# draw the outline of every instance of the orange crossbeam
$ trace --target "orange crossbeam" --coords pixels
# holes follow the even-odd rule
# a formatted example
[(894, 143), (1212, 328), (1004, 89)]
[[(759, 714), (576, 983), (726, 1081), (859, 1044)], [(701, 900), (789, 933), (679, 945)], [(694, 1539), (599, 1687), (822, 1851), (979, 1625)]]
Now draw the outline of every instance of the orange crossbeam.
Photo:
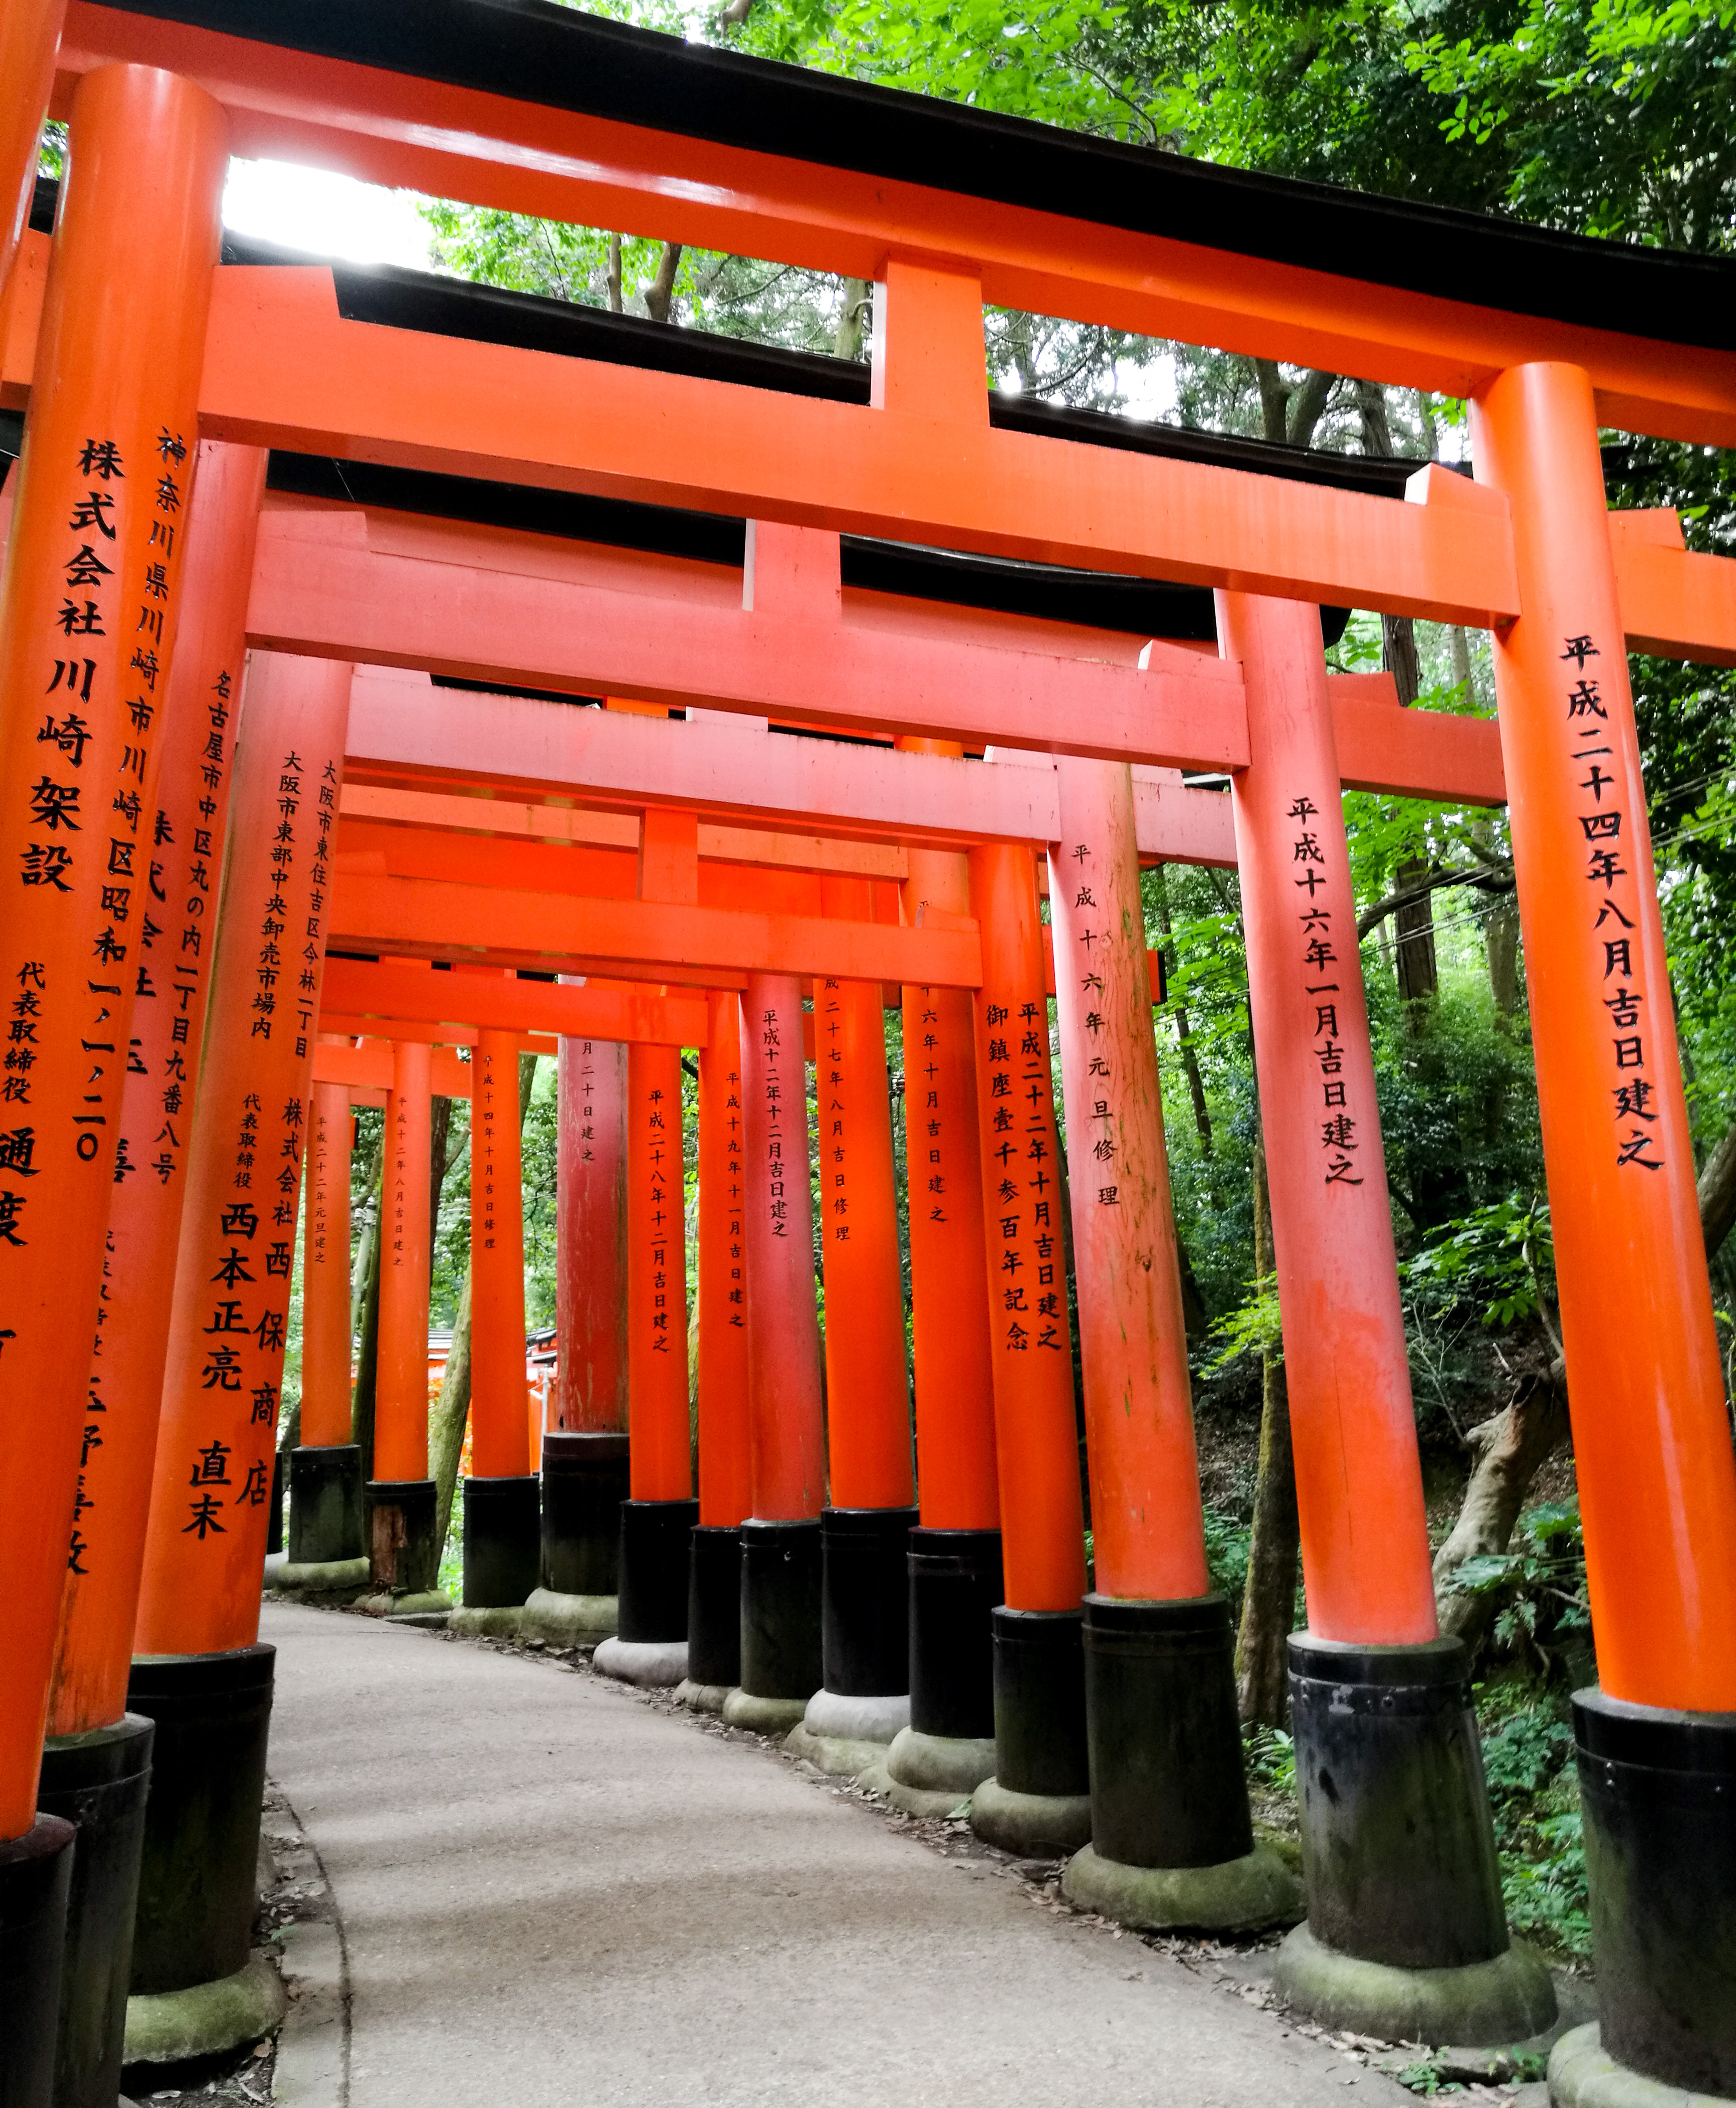
[[(313, 1081), (342, 1084), (353, 1090), (385, 1092), (392, 1084), (393, 1060), (390, 1043), (383, 1038), (365, 1041), (362, 1046), (337, 1045), (325, 1038), (315, 1043)], [(437, 1048), (432, 1056), (432, 1094), (452, 1098), (471, 1096), (470, 1067), (452, 1053)]]
[[(503, 1029), (524, 1035), (558, 1035), (679, 1047), (704, 1047), (707, 1043), (707, 1007), (702, 997), (660, 997), (637, 989), (565, 986), (460, 972), (437, 974), (414, 966), (334, 958), (328, 961), (322, 988), (322, 1030), (334, 1030), (331, 1016), (386, 1018), (466, 1028)], [(363, 1025), (359, 1030), (378, 1033), (380, 1026)]]
[(466, 954), (488, 963), (619, 975), (637, 966), (636, 977), (703, 986), (737, 985), (751, 971), (963, 988), (980, 985), (980, 947), (975, 930), (934, 930), (800, 916), (533, 894), (426, 881), (340, 872), (332, 884), (330, 944), (336, 949), (447, 958)]
[(1245, 258), (1172, 236), (1144, 234), (888, 178), (686, 137), (224, 36), (75, 1), (67, 12), (53, 111), (64, 117), (78, 75), (116, 58), (169, 68), (200, 82), (227, 107), (236, 154), (313, 163), (375, 182), (584, 225), (631, 227), (645, 235), (873, 280), (890, 251), (965, 259), (980, 270), (986, 302), (1467, 397), (1504, 367), (1535, 359), (1571, 360), (1590, 372), (1605, 423), (1675, 437), (1736, 444), (1736, 358), (1663, 344), (1635, 334), (1511, 314), (1464, 299), (1400, 291), (1337, 273)]

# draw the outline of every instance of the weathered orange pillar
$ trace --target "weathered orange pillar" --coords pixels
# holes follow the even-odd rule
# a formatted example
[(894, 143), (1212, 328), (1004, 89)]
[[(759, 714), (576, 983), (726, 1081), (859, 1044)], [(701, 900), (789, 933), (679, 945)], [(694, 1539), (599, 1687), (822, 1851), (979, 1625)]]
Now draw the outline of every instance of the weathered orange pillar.
[(1147, 1924), (1259, 1924), (1293, 1917), (1297, 1885), (1270, 1850), (1257, 1856), (1243, 1768), (1229, 1604), (1209, 1592), (1179, 1267), (1155, 1045), (1131, 768), (1124, 763), (1062, 757), (1057, 763), (1060, 836), (1048, 855), (1057, 1009), (1069, 1148), (1070, 1204), (1090, 1471), (1096, 1591), (1085, 1598), (1083, 1628), (1093, 1842), (1068, 1871), (1068, 1892), (1082, 1903)]
[(66, 0), (0, 0), (0, 80), (7, 83), (6, 97), (0, 102), (0, 302), (3, 302), (17, 249), (29, 216), (38, 159), (38, 142), (51, 92)]
[(471, 1474), (465, 1485), (463, 1592), (465, 1606), (494, 1607), (522, 1605), (538, 1584), (540, 1502), (531, 1453), (526, 1381), (523, 1205), (518, 1040), (510, 1031), (481, 1031), (472, 1060), (471, 1157)]
[[(970, 1792), (994, 1770), (992, 1614), (1003, 1599), (988, 1283), (971, 994), (967, 990), (906, 984), (902, 994), (920, 1526), (910, 1537), (911, 1739), (895, 1741), (887, 1762), (893, 1790)], [(906, 926), (934, 926), (971, 917), (969, 861), (964, 854), (911, 848), (901, 896)], [(956, 744), (901, 738), (900, 749), (963, 756)]]
[(576, 1597), (613, 1597), (617, 1591), (620, 1505), (628, 1494), (625, 1140), (627, 1047), (621, 1044), (562, 1037), (557, 1059), (557, 1372), (553, 1416), (542, 1444), (542, 1581), (554, 1592)]
[[(822, 1685), (805, 1715), (806, 1734), (848, 1745), (837, 1750), (808, 1749), (821, 1766), (860, 1770), (859, 1741), (888, 1742), (909, 1722), (908, 1538), (915, 1520), (911, 1430), (882, 992), (877, 984), (829, 978), (815, 982), (814, 1009), (821, 1244), (826, 1302), (825, 1358), (830, 1504), (822, 1511)], [(822, 911), (839, 919), (872, 920), (872, 885), (862, 878), (823, 878), (821, 887)]]
[(415, 1609), (445, 1605), (437, 1585), (435, 1487), (428, 1469), (429, 1317), (431, 1255), (430, 1209), (432, 1047), (429, 1043), (394, 1040), (392, 1043), (393, 1074), (385, 1114), (382, 1184), (383, 1226), (373, 1478), (368, 1488), (369, 1553), (374, 1585)]
[[(200, 444), (174, 664), (140, 691), (160, 700), (160, 761), (152, 811), (140, 810), (141, 845), (148, 844), (142, 905), (137, 917), (133, 1015), (115, 1144), (101, 1301), (98, 1308), (41, 1793), (43, 1808), (80, 1822), (79, 1865), (66, 1952), (58, 2094), (69, 2108), (112, 2098), (119, 2082), (132, 1958), (133, 1900), (153, 1732), (151, 1722), (125, 1709), (174, 1282), (186, 1149), (198, 1081), (245, 651), (244, 621), (265, 460), (263, 451)], [(111, 1782), (99, 1795), (88, 1790), (97, 1777)]]
[(746, 1126), (745, 1214), (749, 1326), (753, 1511), (742, 1526), (741, 1687), (726, 1704), (725, 1716), (746, 1725), (794, 1726), (821, 1682), (819, 1519), (825, 1489), (819, 1334), (816, 1305), (803, 1008), (799, 983), (794, 976), (751, 974), (743, 998), (742, 1043)]
[(1555, 2007), (1546, 1973), (1529, 1951), (1509, 1947), (1462, 1643), (1437, 1638), (1419, 1464), (1330, 704), (1318, 611), (1305, 605), (1221, 592), (1217, 606), (1221, 649), (1244, 673), (1251, 762), (1231, 780), (1249, 986), (1294, 1453), (1309, 1628), (1290, 1639), (1291, 1691), (1310, 1917), (1282, 1949), (1280, 1974), (1292, 2002), (1372, 2033), (1400, 2024), (1409, 1970), (1464, 1971), (1453, 2025), (1506, 2036), (1548, 2025)]
[(1508, 498), (1522, 613), (1493, 645), (1581, 1503), (1600, 1687), (1575, 1697), (1603, 2051), (1648, 2079), (1715, 2096), (1736, 2096), (1736, 1937), (1710, 1929), (1704, 1900), (1736, 1882), (1736, 1472), (1708, 1285), (1598, 439), (1599, 417), (1590, 378), (1576, 367), (1539, 363), (1504, 372), (1473, 405), (1477, 478)]
[[(199, 1094), (187, 1146), (179, 1250), (129, 1701), (134, 1709), (200, 1726), (174, 1736), (175, 1792), (150, 1801), (133, 1979), (134, 1990), (166, 1993), (237, 1972), (245, 1962), (256, 1907), (254, 1878), (273, 1651), (257, 1644), (261, 1579), (290, 1308), (292, 1263), (352, 671), (349, 664), (254, 652), (247, 678), (246, 736), (236, 752), (232, 822)], [(180, 1828), (176, 1813), (191, 1808), (200, 1817)], [(200, 1914), (184, 1908), (189, 1891), (203, 1898)], [(156, 1759), (161, 1780), (165, 1750), (160, 1727)]]
[(753, 1510), (749, 1347), (744, 1203), (746, 1199), (740, 998), (733, 990), (713, 991), (708, 999), (708, 1043), (699, 1056), (699, 1245), (697, 1402), (699, 1511), (690, 1552), (688, 1696), (708, 1707), (740, 1682), (740, 1525)]
[[(88, 1953), (83, 1897), (66, 1919), (72, 1828), (37, 1799), (50, 1681), (88, 1414), (86, 1380), (97, 1316), (133, 993), (149, 823), (160, 761), (156, 694), (136, 678), (143, 655), (165, 677), (172, 667), (181, 596), (180, 511), (187, 502), (227, 128), (219, 107), (199, 89), (146, 69), (106, 68), (86, 78), (74, 98), (70, 169), (40, 325), (22, 459), (16, 472), (0, 608), (0, 861), (7, 904), (0, 921), (0, 977), (10, 1025), (0, 1093), (0, 1383), (8, 1431), (0, 1467), (0, 1539), (7, 1547), (10, 1598), (0, 1648), (0, 1913), (8, 1922), (8, 2024), (0, 2030), (0, 2091), (32, 2102), (67, 2079), (70, 2036), (56, 2044), (63, 1939), (70, 1932), (74, 1975), (113, 1958)], [(31, 179), (59, 11), (17, 4), (0, 12), (0, 287), (11, 273)], [(115, 1763), (143, 1759), (143, 1738), (130, 1736)]]
[[(36, 353), (35, 376), (0, 592), (0, 854), (8, 903), (0, 925), (0, 975), (10, 1025), (0, 1099), (7, 1141), (0, 1181), (0, 1390), (13, 1403), (0, 1471), (0, 1539), (7, 1546), (8, 1609), (0, 1640), (0, 1684), (10, 1695), (0, 1732), (0, 1840), (27, 1840), (4, 1854), (0, 1881), (39, 1883), (70, 1836), (57, 1822), (36, 1825), (38, 1774), (74, 1498), (132, 1008), (157, 753), (155, 692), (139, 685), (137, 660), (153, 653), (160, 678), (173, 664), (182, 564), (178, 531), (187, 499), (227, 135), (221, 109), (198, 88), (148, 69), (108, 67), (86, 77), (74, 98), (70, 173)], [(23, 72), (7, 83), (29, 106), (16, 120), (32, 136), (40, 119), (41, 22), (9, 17)], [(28, 171), (8, 131), (7, 230)], [(39, 1890), (56, 1918), (52, 1877)]]
[(1046, 987), (1033, 855), (1022, 845), (997, 845), (970, 852), (971, 895), (982, 934), (983, 981), (974, 1006), (1005, 1601), (993, 1614), (996, 1774), (978, 1789), (971, 1819), (981, 1835), (1016, 1849), (1072, 1850), (1086, 1841), (1090, 1822), (1081, 1633), (1085, 1586), (1084, 1526)]

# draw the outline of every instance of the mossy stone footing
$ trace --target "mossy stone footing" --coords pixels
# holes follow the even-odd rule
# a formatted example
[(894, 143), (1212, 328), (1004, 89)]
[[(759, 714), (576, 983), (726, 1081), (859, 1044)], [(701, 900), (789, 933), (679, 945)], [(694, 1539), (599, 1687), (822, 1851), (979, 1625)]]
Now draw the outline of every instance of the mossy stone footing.
[(230, 2051), (271, 2034), (280, 2025), (288, 2007), (286, 1990), (274, 1965), (263, 1955), (253, 1955), (237, 1972), (220, 1979), (168, 1993), (135, 1994), (128, 2003), (124, 2055), (126, 2064), (173, 2065)]
[(677, 1685), (673, 1693), (676, 1700), (694, 1712), (721, 1716), (726, 1700), (736, 1686), (700, 1683), (690, 1678)]
[(349, 1598), (368, 1588), (371, 1579), (369, 1561), (364, 1556), (349, 1559), (311, 1562), (288, 1561), (278, 1570), (272, 1584), (278, 1593), (299, 1597), (340, 1596)]
[(600, 1674), (644, 1688), (673, 1688), (686, 1679), (687, 1646), (685, 1639), (669, 1641), (633, 1641), (614, 1636), (599, 1643), (593, 1655), (593, 1665)]
[(1062, 1795), (1027, 1793), (1007, 1787), (996, 1777), (981, 1781), (971, 1798), (970, 1821), (973, 1831), (984, 1841), (1020, 1857), (1053, 1858), (1075, 1854), (1088, 1841), (1091, 1832), (1090, 1795)]
[(1549, 2061), (1548, 2081), (1551, 2108), (1734, 2108), (1730, 2098), (1689, 2091), (1634, 2071), (1617, 2061), (1603, 2047), (1599, 2025), (1593, 2023), (1569, 2031), (1557, 2044)]
[(727, 1693), (721, 1709), (722, 1717), (726, 1724), (771, 1737), (783, 1738), (800, 1724), (806, 1710), (807, 1700), (766, 1698), (739, 1687)]
[(613, 1595), (564, 1594), (550, 1588), (537, 1588), (527, 1599), (520, 1615), (519, 1635), (525, 1639), (540, 1639), (551, 1647), (593, 1646), (618, 1631), (618, 1598)]
[(1555, 2018), (1555, 1998), (1547, 1967), (1532, 1949), (1516, 1941), (1495, 1957), (1460, 1966), (1425, 1969), (1401, 1967), (1347, 1955), (1324, 1945), (1305, 1924), (1291, 1931), (1280, 1948), (1274, 1974), (1274, 1989), (1295, 2008), (1328, 2027), (1370, 2034), (1387, 2041), (1499, 2043), (1522, 2041), (1546, 2029)]
[(367, 1538), (364, 1464), (360, 1445), (312, 1446), (303, 1444), (289, 1452), (288, 1563), (290, 1568), (344, 1564), (367, 1557)]
[(1073, 1856), (1062, 1881), (1063, 1894), (1074, 1904), (1097, 1912), (1133, 1929), (1160, 1930), (1185, 1930), (1223, 1933), (1256, 1931), (1275, 1925), (1294, 1924), (1302, 1913), (1302, 1884), (1270, 1847), (1257, 1844), (1241, 1858), (1213, 1865), (1185, 1867), (1131, 1867), (1101, 1856), (1089, 1844)]

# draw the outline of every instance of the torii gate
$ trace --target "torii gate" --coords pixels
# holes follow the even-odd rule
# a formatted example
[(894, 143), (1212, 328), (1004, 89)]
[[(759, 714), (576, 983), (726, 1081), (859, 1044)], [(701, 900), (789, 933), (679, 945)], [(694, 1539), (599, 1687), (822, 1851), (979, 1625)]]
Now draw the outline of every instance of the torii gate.
[[(136, 592), (154, 669), (169, 683), (183, 552), (177, 525), (194, 435), (653, 500), (744, 517), (1195, 581), (1220, 592), (1220, 649), (1243, 668), (1248, 746), (1231, 765), (1256, 1017), (1277, 1209), (1356, 1254), (1359, 1296), (1380, 1274), (1382, 1181), (1334, 1167), (1373, 1104), (1351, 972), (1324, 990), (1286, 958), (1300, 863), (1312, 948), (1351, 912), (1319, 644), (1279, 602), (1352, 604), (1491, 626), (1522, 921), (1534, 988), (1539, 1075), (1603, 1692), (1576, 1705), (1590, 1827), (1627, 1897), (1657, 1899), (1644, 1931), (1607, 1881), (1594, 1894), (1606, 2049), (1657, 2079), (1736, 2093), (1728, 1976), (1698, 1977), (1691, 1867), (1729, 1848), (1727, 1711), (1736, 1706), (1736, 1502), (1621, 642), (1728, 658), (1733, 633), (1729, 565), (1686, 554), (1669, 519), (1608, 523), (1595, 420), (1723, 444), (1736, 428), (1736, 365), (1707, 319), (1729, 305), (1729, 267), (1347, 196), (1295, 211), (1288, 187), (662, 42), (565, 12), (444, 7), (441, 61), (461, 82), (424, 79), (415, 22), (371, 7), (277, 20), (205, 0), (196, 23), (77, 4), (68, 10), (55, 106), (73, 117), (73, 169), (33, 364), (45, 244), (26, 241), (7, 293), (6, 388), (30, 390), (27, 457), (3, 603), (4, 831), (29, 890), (6, 937), (6, 971), (35, 1047), (27, 1145), (56, 1180), (52, 1250), (21, 1160), (0, 1246), (8, 1379), (37, 1408), (0, 1483), (0, 1518), (21, 1552), (7, 1667), (18, 1690), (46, 1691), (61, 1567), (74, 1507), (86, 1337), (110, 1210), (106, 1132), (122, 1108), (121, 1036), (135, 998), (89, 971), (124, 945), (137, 803), (101, 852), (70, 803), (84, 781), (151, 781), (151, 695), (124, 700), (112, 617)], [(229, 146), (322, 158), (424, 190), (847, 271), (880, 285), (870, 405), (430, 334), (343, 314), (325, 273), (212, 267), (217, 191)], [(983, 300), (1329, 365), (1473, 399), (1479, 484), (1436, 477), (1405, 507), (1188, 462), (1102, 453), (989, 419), (979, 338)], [(1312, 1633), (1294, 1652), (1314, 1930), (1286, 1958), (1299, 1997), (1348, 1953), (1414, 1967), (1409, 1935), (1358, 1929), (1336, 1908), (1312, 1691), (1391, 1681), (1401, 1641), (1419, 1705), (1457, 1703), (1411, 1545), (1375, 1596), (1338, 1592), (1333, 1495), (1301, 1475)], [(1280, 1263), (1298, 1441), (1350, 1365), (1343, 1330), (1311, 1303), (1293, 1238)], [(0, 1827), (34, 1871), (65, 1854), (65, 1831), (32, 1822), (37, 1757), (30, 1720), (0, 1751)], [(1414, 1436), (1389, 1327), (1383, 1354), (1351, 1378), (1370, 1405), (1350, 1461), (1382, 1471)], [(26, 82), (52, 68), (56, 11), (16, 0), (4, 19)], [(77, 783), (41, 769), (39, 705), (49, 669), (92, 713), (52, 736)], [(323, 782), (348, 677), (304, 694)], [(1163, 1629), (1100, 1570), (1095, 1630)], [(1058, 772), (1066, 852), (1097, 853), (1068, 762)], [(1449, 1963), (1494, 1962), (1490, 1929), (1460, 1924)], [(103, 549), (63, 562), (65, 520), (83, 507)], [(1446, 256), (1482, 302), (1441, 299), (1430, 282)], [(22, 196), (29, 141), (20, 137), (0, 192)], [(1338, 256), (1377, 256), (1380, 282), (1346, 279)], [(1147, 231), (1176, 224), (1214, 230), (1191, 245)], [(1611, 1224), (1626, 1239), (1611, 1295)], [(106, 854), (101, 884), (67, 876)]]

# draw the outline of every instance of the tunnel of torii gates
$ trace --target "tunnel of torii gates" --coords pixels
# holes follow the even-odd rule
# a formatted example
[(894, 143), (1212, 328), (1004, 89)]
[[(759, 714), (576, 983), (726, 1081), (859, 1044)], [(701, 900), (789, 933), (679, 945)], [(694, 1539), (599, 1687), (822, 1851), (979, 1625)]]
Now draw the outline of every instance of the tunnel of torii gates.
[[(160, 2012), (223, 1981), (256, 2030), (277, 2009), (247, 1947), (272, 1655), (255, 1637), (294, 1245), (304, 1203), (306, 1360), (289, 1574), (372, 1588), (399, 1615), (433, 1593), (426, 1358), (430, 1092), (471, 1092), (474, 1380), (463, 1610), (614, 1636), (598, 1660), (852, 1767), (1018, 1850), (1071, 1853), (1069, 1892), (1132, 1924), (1236, 1929), (1291, 1921), (1278, 1980), (1298, 2007), (1387, 2038), (1510, 2041), (1550, 2021), (1549, 1978), (1505, 1928), (1462, 1646), (1437, 1633), (1340, 789), (1508, 804), (1522, 917), (1600, 1683), (1575, 1698), (1601, 2020), (1554, 2053), (1558, 2101), (1736, 2095), (1736, 1479), (1695, 1196), (1625, 650), (1736, 663), (1736, 569), (1686, 550), (1675, 516), (1607, 510), (1599, 424), (1710, 444), (1736, 441), (1732, 266), (1249, 176), (699, 48), (542, 4), (0, 0), (0, 408), (25, 414), (0, 602), (5, 1122), (0, 1128), (0, 1536), (8, 1557), (0, 1747), (0, 2101), (112, 2101), (129, 1990)], [(1254, 1842), (1239, 1754), (1226, 1609), (1207, 1576), (1138, 867), (1191, 858), (1239, 871), (1310, 1621), (1289, 1642), (1304, 1879)], [(218, 205), (229, 154), (284, 156), (427, 192), (873, 281), (872, 367), (757, 350), (524, 297), (223, 245)], [(1032, 408), (985, 388), (984, 302), (1312, 364), (1469, 399), (1476, 472), (1383, 469)], [(560, 1390), (538, 1460), (524, 1400), (516, 1053), (554, 1043), (562, 1063)], [(1328, 678), (1321, 612), (1353, 606), (1490, 631), (1499, 727), (1400, 709), (1387, 683)], [(347, 1105), (385, 1089), (389, 1182), (369, 1480), (349, 1412)], [(899, 1294), (883, 1010), (903, 1008), (915, 1334), (914, 1461)], [(699, 1070), (698, 1489), (690, 1421), (678, 1101), (684, 1047)], [(1095, 1569), (1087, 1583), (1063, 1240), (1072, 1238)], [(43, 111), (71, 124), (61, 192), (31, 190)], [(1053, 985), (1072, 1178), (1059, 1149), (1046, 1020)], [(820, 1221), (812, 1221), (804, 1065), (812, 1052)], [(817, 1227), (827, 1308), (824, 1393), (812, 1258)]]

